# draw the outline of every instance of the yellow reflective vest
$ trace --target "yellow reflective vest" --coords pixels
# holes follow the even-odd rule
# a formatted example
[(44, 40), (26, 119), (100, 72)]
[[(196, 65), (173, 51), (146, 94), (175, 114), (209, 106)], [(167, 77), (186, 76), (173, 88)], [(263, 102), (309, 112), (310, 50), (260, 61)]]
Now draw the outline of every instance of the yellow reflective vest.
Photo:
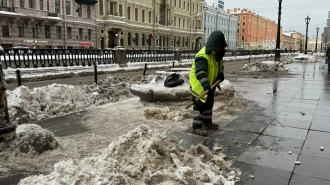
[[(220, 67), (219, 69), (219, 64), (215, 59), (215, 51), (211, 51), (213, 52), (211, 54), (207, 54), (205, 53), (206, 49), (206, 47), (204, 47), (196, 54), (195, 58), (203, 57), (207, 60), (208, 64), (208, 67), (206, 73), (207, 73), (207, 77), (210, 83), (210, 87), (215, 82), (220, 68), (220, 72), (222, 72), (223, 61), (222, 59), (220, 63)], [(196, 64), (194, 60), (190, 73), (190, 78), (191, 92), (194, 97), (197, 97), (201, 95), (204, 91), (204, 89), (202, 85), (196, 76)], [(208, 95), (204, 95), (200, 100), (205, 103), (207, 96)]]

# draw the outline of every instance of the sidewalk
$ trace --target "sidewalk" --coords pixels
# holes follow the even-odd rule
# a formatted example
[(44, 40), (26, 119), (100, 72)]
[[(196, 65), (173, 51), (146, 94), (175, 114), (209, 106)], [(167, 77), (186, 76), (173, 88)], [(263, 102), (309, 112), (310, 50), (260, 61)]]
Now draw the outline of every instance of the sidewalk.
[[(319, 69), (320, 63), (295, 63), (288, 65), (290, 70), (298, 75), (292, 78), (272, 79), (239, 79), (232, 81), (236, 91), (244, 97), (255, 102), (249, 104), (247, 110), (239, 115), (238, 118), (228, 123), (224, 122), (220, 122), (221, 130), (213, 132), (210, 136), (206, 138), (194, 136), (190, 134), (190, 130), (184, 133), (173, 133), (170, 137), (184, 140), (183, 145), (188, 148), (193, 144), (203, 143), (211, 149), (216, 141), (223, 145), (223, 151), (228, 157), (237, 156), (232, 166), (240, 168), (243, 173), (240, 180), (237, 184), (254, 185), (286, 185), (290, 184), (309, 185), (321, 185), (330, 184), (330, 178), (329, 174), (330, 168), (330, 123), (328, 119), (330, 108), (330, 76), (326, 69)], [(273, 94), (273, 90), (277, 87), (277, 92)], [(302, 164), (295, 164), (296, 160)], [(319, 149), (322, 146), (324, 150)]]

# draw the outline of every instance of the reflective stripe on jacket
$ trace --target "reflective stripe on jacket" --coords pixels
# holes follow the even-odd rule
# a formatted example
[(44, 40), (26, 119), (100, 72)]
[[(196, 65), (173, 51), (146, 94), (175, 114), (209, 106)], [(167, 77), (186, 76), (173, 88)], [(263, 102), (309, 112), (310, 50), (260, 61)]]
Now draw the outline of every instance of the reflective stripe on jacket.
[[(211, 87), (216, 80), (219, 70), (219, 68), (221, 73), (222, 72), (223, 60), (221, 60), (220, 64), (220, 68), (218, 63), (217, 61), (216, 63), (215, 57), (215, 53), (213, 50), (210, 54), (206, 54), (205, 51), (205, 47), (204, 47), (196, 54), (195, 58), (198, 58), (203, 57), (207, 60), (208, 64), (208, 67), (206, 73)], [(200, 81), (197, 79), (196, 74), (196, 65), (195, 60), (192, 65), (192, 68), (190, 72), (190, 79), (191, 91), (193, 96), (196, 97), (200, 96), (204, 91), (204, 89)], [(207, 96), (208, 95), (204, 95), (200, 100), (205, 103)]]

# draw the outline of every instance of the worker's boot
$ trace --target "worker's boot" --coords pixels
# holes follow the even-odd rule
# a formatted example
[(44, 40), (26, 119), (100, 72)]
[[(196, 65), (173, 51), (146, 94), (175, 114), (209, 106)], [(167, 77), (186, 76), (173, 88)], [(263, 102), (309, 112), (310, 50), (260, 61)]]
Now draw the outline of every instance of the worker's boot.
[(212, 122), (210, 123), (205, 123), (202, 125), (208, 129), (217, 130), (218, 130), (219, 126), (218, 124)]
[(199, 129), (193, 129), (192, 132), (193, 134), (201, 136), (207, 136), (208, 134), (208, 132), (201, 128)]

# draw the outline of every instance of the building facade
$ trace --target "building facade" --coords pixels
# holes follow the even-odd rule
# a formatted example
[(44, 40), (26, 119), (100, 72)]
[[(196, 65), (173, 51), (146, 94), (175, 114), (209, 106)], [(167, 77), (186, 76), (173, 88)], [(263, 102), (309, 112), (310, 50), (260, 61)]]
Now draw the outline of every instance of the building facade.
[[(277, 29), (277, 23), (274, 21), (256, 14), (256, 13), (244, 8), (245, 9), (235, 8), (232, 10), (227, 8), (227, 12), (234, 14), (239, 18), (237, 32), (237, 40), (239, 49), (276, 49)], [(280, 40), (283, 41), (282, 35)], [(282, 33), (282, 26), (280, 30)]]
[[(0, 42), (3, 48), (9, 48), (19, 46), (24, 46), (34, 48), (86, 48), (95, 47), (95, 31), (96, 27), (95, 18), (95, 10), (94, 5), (97, 1), (89, 0), (39, 0), (0, 0), (0, 19), (2, 30), (0, 34)], [(76, 2), (83, 3), (78, 5)]]
[(99, 0), (95, 7), (96, 13), (96, 38), (97, 48), (112, 48), (120, 45), (127, 49), (197, 49), (201, 48), (204, 35), (203, 26), (203, 22), (204, 0), (133, 0)]
[(209, 37), (209, 36), (213, 31), (218, 30), (222, 31), (224, 34), (228, 45), (227, 50), (235, 50), (237, 47), (236, 36), (237, 38), (237, 29), (238, 17), (232, 14), (226, 12), (222, 9), (216, 8), (205, 4), (204, 6), (205, 10), (204, 22), (205, 26), (205, 30), (204, 45)]
[(290, 32), (292, 36), (296, 39), (295, 48), (295, 50), (303, 51), (305, 47), (305, 35), (304, 35), (300, 33), (295, 31), (292, 31)]
[(330, 44), (330, 10), (328, 13), (328, 17), (326, 22), (326, 26), (324, 28), (323, 35), (324, 33), (322, 40), (323, 42), (321, 43), (324, 43), (324, 49), (326, 48), (326, 44)]
[(282, 35), (283, 41), (281, 42), (282, 44), (280, 45), (280, 49), (283, 50), (294, 50), (296, 46), (296, 38), (292, 36), (291, 32), (283, 32)]

